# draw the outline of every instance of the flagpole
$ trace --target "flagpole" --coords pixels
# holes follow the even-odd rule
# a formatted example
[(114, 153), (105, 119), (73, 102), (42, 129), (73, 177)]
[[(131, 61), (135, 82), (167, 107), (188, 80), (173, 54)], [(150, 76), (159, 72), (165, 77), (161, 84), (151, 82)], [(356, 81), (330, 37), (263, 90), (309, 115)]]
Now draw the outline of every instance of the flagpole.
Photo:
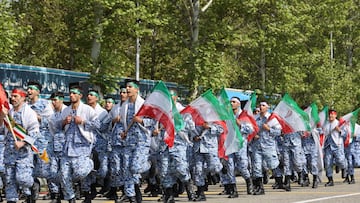
[(13, 129), (12, 125), (8, 116), (7, 114), (5, 118), (8, 123), (9, 128), (13, 136), (15, 143), (17, 140), (17, 139)]
[(128, 131), (132, 126), (134, 123), (133, 119), (127, 128), (124, 132), (122, 136), (121, 134), (121, 138), (124, 139), (125, 139), (127, 135), (126, 135)]

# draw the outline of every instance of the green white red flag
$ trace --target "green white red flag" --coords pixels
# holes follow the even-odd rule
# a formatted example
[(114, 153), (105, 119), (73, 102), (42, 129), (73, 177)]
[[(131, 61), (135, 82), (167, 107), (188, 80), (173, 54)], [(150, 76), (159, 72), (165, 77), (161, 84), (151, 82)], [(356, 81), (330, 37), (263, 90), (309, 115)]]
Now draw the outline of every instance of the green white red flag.
[(210, 123), (223, 120), (227, 120), (229, 116), (225, 109), (220, 104), (217, 98), (213, 94), (211, 89), (209, 89), (199, 97), (193, 101), (183, 109), (180, 113), (182, 114), (189, 113), (192, 117), (195, 123), (195, 124), (199, 126), (204, 124), (204, 122)]
[[(10, 130), (11, 128), (13, 131), (15, 136), (20, 140), (24, 140), (27, 135), (26, 131), (23, 127), (16, 123), (15, 122), (10, 116), (6, 116), (8, 117), (5, 117), (4, 122), (5, 126)], [(36, 153), (39, 153), (39, 150), (35, 147), (37, 146), (31, 145), (31, 149)]]
[(258, 127), (255, 119), (253, 113), (253, 109), (256, 105), (256, 94), (253, 93), (250, 98), (251, 99), (247, 101), (242, 111), (238, 117), (238, 118), (240, 121), (241, 125), (246, 125), (251, 127), (252, 129), (252, 133), (248, 135), (247, 140), (250, 142), (253, 138), (258, 132), (259, 131), (259, 127)]
[(286, 134), (289, 133), (300, 131), (310, 131), (309, 118), (306, 112), (303, 111), (291, 97), (287, 94), (285, 94), (268, 119), (268, 122), (271, 122), (272, 119), (277, 119), (280, 124), (282, 128), (282, 132)]
[[(328, 119), (328, 106), (324, 106), (324, 107), (320, 113), (319, 111), (319, 122), (317, 126), (318, 127), (323, 127), (325, 123)], [(323, 133), (319, 135), (320, 145), (323, 146), (325, 140), (325, 136)]]
[(354, 136), (360, 136), (360, 125), (356, 123), (355, 125), (354, 132)]
[(308, 115), (309, 116), (309, 120), (310, 126), (312, 129), (317, 127), (320, 121), (320, 119), (317, 105), (314, 102), (304, 110)]
[(154, 119), (160, 122), (163, 126), (166, 131), (164, 141), (169, 147), (173, 147), (175, 136), (175, 131), (181, 131), (184, 127), (184, 122), (181, 115), (178, 111), (169, 91), (163, 82), (159, 81), (154, 87), (151, 93), (146, 99), (144, 103), (138, 112), (136, 116), (146, 116)]
[(324, 106), (324, 107), (320, 113), (319, 111), (319, 120), (320, 118), (319, 122), (319, 126), (317, 127), (323, 127), (325, 123), (328, 119), (328, 114), (329, 116), (328, 110), (329, 110), (328, 106)]
[(1, 83), (0, 84), (0, 111), (2, 110), (2, 106), (3, 106), (8, 109), (10, 109), (8, 99), (6, 95), (5, 91)]
[(339, 123), (338, 125), (339, 127), (343, 127), (344, 125), (348, 125), (349, 127), (349, 129), (346, 138), (344, 142), (344, 146), (346, 147), (349, 145), (352, 138), (354, 136), (356, 123), (358, 118), (358, 113), (359, 115), (360, 108), (358, 108), (358, 109), (343, 116), (339, 119)]
[(233, 153), (239, 151), (241, 147), (242, 149), (243, 140), (243, 136), (242, 136), (238, 126), (237, 126), (233, 111), (226, 92), (224, 88), (223, 87), (220, 91), (218, 98), (219, 102), (222, 106), (223, 109), (225, 109), (228, 115), (226, 120), (222, 122), (224, 130), (224, 132), (220, 135), (218, 145), (219, 143), (218, 154), (221, 159), (222, 158), (227, 158), (226, 156)]

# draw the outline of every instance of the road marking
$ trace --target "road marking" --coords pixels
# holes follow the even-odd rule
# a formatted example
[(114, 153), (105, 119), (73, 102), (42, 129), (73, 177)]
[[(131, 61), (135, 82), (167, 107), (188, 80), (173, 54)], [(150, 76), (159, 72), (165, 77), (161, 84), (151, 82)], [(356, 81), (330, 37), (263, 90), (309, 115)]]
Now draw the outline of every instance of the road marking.
[(302, 201), (298, 201), (293, 203), (303, 203), (314, 202), (324, 200), (333, 199), (337, 198), (348, 197), (353, 196), (360, 195), (360, 193), (353, 193), (349, 194), (343, 195), (332, 196), (320, 198), (313, 199)]

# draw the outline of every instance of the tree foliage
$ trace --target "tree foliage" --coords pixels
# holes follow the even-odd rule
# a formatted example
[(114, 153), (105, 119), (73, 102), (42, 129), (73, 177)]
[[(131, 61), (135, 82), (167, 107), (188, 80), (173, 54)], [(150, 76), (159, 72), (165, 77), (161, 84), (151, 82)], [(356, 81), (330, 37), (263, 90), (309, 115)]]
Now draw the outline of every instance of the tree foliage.
[(360, 96), (360, 70), (359, 66), (360, 48), (360, 29), (359, 2), (351, 0), (276, 1), (270, 0), (259, 1), (251, 0), (238, 1), (186, 0), (102, 0), (72, 1), (66, 0), (36, 1), (25, 0), (21, 1), (1, 1), (0, 6), (0, 23), (2, 31), (0, 35), (0, 58), (2, 62), (41, 66), (87, 72), (91, 73), (91, 82), (101, 86), (104, 93), (113, 91), (121, 77), (135, 77), (136, 39), (140, 39), (140, 78), (176, 82), (190, 88), (189, 101), (208, 88), (218, 89), (222, 86), (243, 89), (257, 90), (258, 94), (289, 93), (301, 105), (308, 105), (314, 101), (321, 107), (328, 105), (342, 113), (349, 112), (359, 106)]

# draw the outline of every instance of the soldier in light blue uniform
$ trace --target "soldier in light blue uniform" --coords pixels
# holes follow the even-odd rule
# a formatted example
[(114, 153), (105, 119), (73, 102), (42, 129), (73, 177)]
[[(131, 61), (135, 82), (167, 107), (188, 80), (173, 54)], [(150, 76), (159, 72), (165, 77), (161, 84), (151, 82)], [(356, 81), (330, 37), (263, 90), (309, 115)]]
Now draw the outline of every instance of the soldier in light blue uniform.
[(333, 177), (333, 167), (334, 163), (342, 169), (346, 169), (347, 165), (344, 150), (344, 139), (347, 133), (345, 129), (340, 129), (339, 122), (336, 118), (338, 113), (334, 110), (332, 108), (329, 112), (329, 116), (328, 121), (323, 127), (325, 138), (324, 145), (323, 150), (324, 148), (324, 167), (326, 171), (326, 175), (328, 178), (328, 182), (324, 186), (334, 186)]
[(52, 103), (54, 109), (54, 113), (51, 117), (49, 121), (49, 129), (52, 136), (49, 142), (47, 150), (49, 157), (50, 161), (49, 166), (50, 164), (50, 174), (48, 178), (48, 183), (51, 201), (51, 203), (61, 203), (61, 197), (60, 192), (61, 194), (60, 179), (60, 160), (62, 156), (63, 145), (65, 137), (62, 129), (62, 125), (61, 112), (67, 107), (64, 103), (63, 105), (64, 95), (62, 92), (55, 92), (51, 94), (50, 99)]
[(93, 161), (98, 163), (98, 167), (85, 178), (81, 183), (81, 188), (83, 193), (85, 197), (84, 203), (91, 203), (91, 200), (95, 198), (97, 194), (96, 183), (102, 184), (103, 186), (103, 181), (107, 174), (108, 170), (108, 156), (109, 152), (108, 147), (108, 141), (109, 139), (108, 130), (111, 123), (111, 119), (107, 111), (98, 104), (98, 100), (100, 99), (99, 93), (95, 90), (89, 90), (87, 97), (87, 104), (92, 107), (95, 111), (100, 122), (100, 125), (94, 130), (95, 140), (93, 151), (92, 150), (93, 156)]
[(312, 188), (317, 188), (319, 183), (318, 179), (319, 173), (319, 169), (318, 165), (320, 157), (319, 150), (323, 150), (318, 148), (321, 147), (319, 143), (319, 136), (322, 132), (322, 128), (314, 128), (311, 133), (311, 134), (306, 136), (302, 136), (302, 145), (304, 152), (306, 160), (305, 166), (304, 169), (304, 184), (301, 186), (308, 186), (309, 184), (309, 180), (308, 176), (309, 172), (313, 175), (313, 181)]
[(272, 170), (272, 174), (275, 180), (275, 182), (272, 186), (273, 189), (284, 189), (283, 183), (284, 169), (284, 137), (280, 135), (276, 136), (275, 137), (276, 145), (276, 149), (279, 161), (279, 166)]
[(74, 182), (80, 181), (86, 177), (93, 169), (94, 165), (90, 157), (95, 139), (93, 132), (100, 127), (100, 123), (94, 109), (88, 105), (81, 102), (82, 95), (81, 88), (76, 86), (70, 88), (70, 99), (71, 105), (64, 109), (61, 115), (63, 122), (63, 127), (65, 136), (63, 152), (63, 156), (60, 162), (61, 170), (61, 184), (64, 195), (64, 199), (72, 203), (76, 201), (73, 185)]
[(123, 103), (120, 112), (120, 118), (124, 128), (124, 132), (121, 132), (121, 136), (125, 141), (125, 145), (123, 153), (123, 159), (124, 189), (126, 197), (130, 202), (141, 202), (142, 198), (139, 184), (140, 184), (141, 173), (147, 172), (150, 168), (149, 156), (150, 154), (150, 137), (151, 132), (147, 128), (152, 125), (152, 119), (144, 118), (135, 115), (140, 109), (145, 100), (141, 98), (139, 94), (139, 87), (136, 80), (126, 83), (126, 87), (128, 95), (128, 100)]
[[(222, 170), (222, 178), (225, 190), (225, 194), (229, 194), (228, 198), (234, 198), (238, 197), (238, 194), (236, 185), (236, 181), (235, 170), (238, 170), (246, 181), (247, 191), (248, 194), (252, 194), (252, 182), (250, 173), (249, 168), (249, 163), (247, 147), (248, 143), (247, 141), (247, 137), (252, 131), (250, 127), (246, 125), (241, 125), (240, 121), (237, 119), (242, 112), (240, 99), (237, 97), (232, 97), (230, 100), (235, 118), (238, 125), (241, 126), (240, 130), (244, 139), (243, 147), (237, 152), (233, 153), (228, 156), (228, 160), (222, 160), (223, 164), (227, 170)], [(226, 174), (223, 173), (226, 172)]]
[[(42, 85), (35, 81), (30, 81), (27, 83), (28, 87), (27, 91), (28, 99), (28, 103), (33, 110), (37, 113), (37, 117), (40, 124), (40, 131), (41, 135), (37, 139), (34, 145), (35, 145), (41, 153), (45, 149), (46, 149), (50, 139), (51, 139), (51, 135), (49, 130), (48, 123), (50, 118), (53, 113), (53, 110), (49, 101), (45, 99), (40, 99), (40, 93), (42, 89)], [(46, 163), (42, 160), (38, 156), (34, 155), (34, 175), (35, 181), (32, 190), (35, 199), (39, 198), (38, 197), (38, 193), (40, 189), (40, 181), (36, 178), (44, 178), (48, 179), (50, 174), (49, 173), (49, 169), (50, 165)]]
[(26, 93), (23, 89), (17, 88), (11, 92), (11, 102), (13, 107), (10, 111), (3, 106), (0, 115), (0, 128), (4, 129), (4, 119), (8, 115), (12, 117), (14, 121), (25, 129), (26, 134), (23, 134), (24, 138), (22, 141), (18, 139), (14, 140), (14, 136), (10, 130), (5, 129), (5, 150), (7, 154), (4, 158), (6, 181), (6, 185), (5, 189), (7, 202), (14, 203), (19, 200), (18, 193), (19, 189), (26, 197), (26, 203), (34, 203), (36, 200), (31, 195), (31, 188), (34, 182), (33, 175), (33, 167), (34, 169), (33, 160), (34, 160), (33, 153), (30, 146), (33, 145), (36, 139), (40, 134), (39, 127), (40, 125), (38, 121), (36, 112), (33, 110), (25, 103)]
[[(214, 173), (219, 173), (223, 166), (222, 165), (218, 156), (218, 137), (223, 131), (222, 126), (214, 123), (205, 123), (201, 126), (196, 126), (196, 130), (197, 132), (192, 135), (192, 139), (194, 144), (193, 149), (194, 154), (193, 154), (195, 162), (194, 181), (197, 188), (197, 196), (196, 201), (206, 201), (206, 197), (204, 193), (205, 189), (205, 180), (207, 172)], [(205, 166), (207, 167), (205, 171)]]
[(150, 126), (149, 130), (153, 131), (151, 139), (150, 150), (150, 154), (149, 159), (151, 163), (151, 166), (148, 173), (145, 174), (145, 179), (147, 183), (147, 187), (144, 189), (144, 193), (150, 193), (151, 196), (155, 197), (162, 193), (162, 191), (160, 188), (160, 177), (159, 173), (160, 169), (160, 152), (159, 145), (164, 143), (158, 138), (162, 136), (155, 136), (157, 135), (155, 131), (152, 130), (158, 129), (153, 127), (158, 126), (159, 126), (159, 122), (153, 121), (155, 122), (154, 126)]
[(291, 177), (293, 171), (295, 170), (298, 174), (299, 184), (302, 184), (303, 179), (302, 175), (303, 167), (305, 163), (305, 157), (304, 152), (302, 146), (302, 141), (301, 139), (302, 135), (306, 132), (302, 132), (298, 131), (298, 132), (289, 133), (283, 135), (284, 139), (283, 143), (284, 143), (283, 155), (284, 157), (284, 168), (285, 180), (284, 189), (287, 191), (291, 191), (290, 180), (290, 175)]
[(359, 167), (360, 165), (360, 130), (359, 132), (360, 126), (357, 124), (355, 124), (354, 135), (354, 137), (352, 138), (350, 143), (348, 147), (345, 147), (345, 154), (347, 161), (347, 166), (348, 164), (347, 171), (347, 175), (344, 181), (344, 182), (348, 182), (350, 184), (355, 184), (354, 169), (355, 167)]
[[(239, 171), (241, 175), (244, 179), (246, 183), (247, 189), (247, 194), (252, 194), (252, 187), (253, 187), (250, 173), (249, 169), (248, 148), (248, 141), (247, 137), (252, 131), (251, 127), (246, 125), (241, 125), (240, 121), (237, 119), (236, 120), (241, 132), (244, 139), (243, 146), (239, 151), (233, 154), (234, 163), (235, 165), (235, 169)], [(231, 103), (233, 107), (238, 105), (238, 106), (237, 110), (233, 109), (235, 118), (237, 118), (238, 118), (242, 111), (241, 111), (240, 107), (241, 103), (239, 98), (234, 98), (230, 99)], [(236, 181), (233, 185), (232, 194), (228, 197), (232, 198), (235, 197), (239, 197), (238, 196), (236, 185)]]
[(125, 139), (121, 139), (121, 132), (124, 132), (125, 130), (122, 122), (120, 122), (120, 111), (122, 103), (126, 101), (128, 97), (126, 88), (120, 88), (120, 102), (113, 107), (109, 114), (112, 120), (112, 125), (113, 125), (110, 138), (111, 150), (109, 163), (110, 183), (110, 190), (106, 196), (111, 199), (115, 199), (116, 202), (118, 198), (117, 193), (118, 186), (122, 190), (123, 194), (119, 199), (119, 201), (126, 197), (124, 193), (124, 184), (123, 159), (125, 143)]
[[(174, 202), (174, 195), (173, 187), (177, 182), (178, 179), (184, 184), (187, 194), (189, 201), (195, 201), (195, 195), (192, 186), (188, 157), (187, 156), (187, 150), (189, 145), (192, 145), (189, 134), (195, 133), (195, 125), (190, 114), (183, 115), (184, 127), (181, 131), (175, 133), (175, 138), (173, 147), (169, 148), (164, 141), (164, 130), (161, 130), (157, 125), (159, 124), (154, 125), (155, 127), (153, 134), (159, 142), (159, 165), (160, 170), (161, 184), (165, 191), (164, 202)], [(179, 112), (184, 108), (177, 100), (177, 92), (172, 89), (170, 93)]]
[(275, 169), (279, 165), (279, 161), (276, 148), (275, 137), (281, 135), (281, 128), (277, 125), (270, 125), (266, 123), (270, 114), (268, 111), (269, 105), (265, 102), (260, 102), (260, 112), (255, 118), (256, 121), (259, 128), (259, 132), (254, 138), (251, 145), (252, 151), (252, 158), (253, 174), (252, 174), (254, 181), (254, 190), (253, 195), (261, 195), (265, 193), (262, 180), (264, 164), (265, 164), (267, 168), (271, 169)]

